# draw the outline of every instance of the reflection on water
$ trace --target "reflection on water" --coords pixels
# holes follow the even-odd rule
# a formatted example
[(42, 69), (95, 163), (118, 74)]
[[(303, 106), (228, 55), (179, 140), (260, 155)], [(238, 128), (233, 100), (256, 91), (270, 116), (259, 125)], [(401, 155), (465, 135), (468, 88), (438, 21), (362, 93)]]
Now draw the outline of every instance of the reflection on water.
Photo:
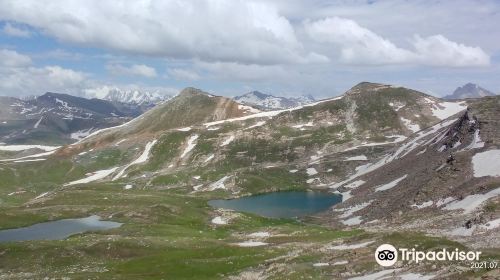
[(107, 221), (101, 221), (99, 216), (94, 215), (89, 217), (76, 219), (67, 219), (35, 224), (27, 227), (11, 229), (0, 230), (0, 242), (36, 240), (58, 240), (66, 238), (72, 235), (89, 231), (104, 230), (120, 227), (122, 224), (117, 222)]

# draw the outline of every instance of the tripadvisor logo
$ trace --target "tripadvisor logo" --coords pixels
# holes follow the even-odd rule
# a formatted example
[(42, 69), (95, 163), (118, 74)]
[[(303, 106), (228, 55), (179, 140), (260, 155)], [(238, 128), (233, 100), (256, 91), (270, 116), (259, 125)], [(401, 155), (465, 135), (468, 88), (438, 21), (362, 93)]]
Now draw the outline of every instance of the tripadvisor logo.
[(410, 249), (402, 248), (397, 249), (393, 246), (389, 244), (381, 244), (376, 250), (374, 256), (378, 264), (382, 266), (393, 266), (397, 261), (399, 259), (403, 261), (413, 261), (417, 263), (425, 260), (430, 261), (478, 261), (482, 252), (478, 251), (461, 251), (457, 248), (454, 250), (449, 250), (445, 248), (437, 251), (419, 251), (414, 248)]

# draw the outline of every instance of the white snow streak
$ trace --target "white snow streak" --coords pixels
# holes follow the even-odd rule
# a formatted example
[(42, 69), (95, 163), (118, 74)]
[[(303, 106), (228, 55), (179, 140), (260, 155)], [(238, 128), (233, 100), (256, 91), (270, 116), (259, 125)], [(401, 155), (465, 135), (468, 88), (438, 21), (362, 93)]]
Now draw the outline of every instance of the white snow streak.
[(114, 167), (114, 168), (104, 170), (100, 170), (93, 172), (91, 176), (67, 183), (64, 185), (67, 186), (78, 184), (82, 184), (91, 182), (102, 179), (113, 173), (114, 171), (118, 169), (118, 167)]
[(130, 163), (121, 170), (112, 180), (115, 180), (123, 176), (124, 173), (130, 166), (146, 162), (148, 160), (150, 151), (152, 147), (156, 144), (157, 140), (150, 141), (152, 142), (147, 143), (143, 152), (137, 159)]
[(235, 137), (236, 136), (232, 135), (226, 139), (221, 143), (220, 147), (226, 146), (227, 145), (231, 143), (235, 138)]
[(180, 158), (184, 158), (196, 145), (196, 140), (198, 139), (199, 135), (195, 134), (188, 139), (187, 147), (184, 150), (180, 157)]
[(390, 182), (386, 184), (382, 185), (379, 186), (375, 188), (375, 191), (384, 191), (392, 188), (396, 186), (396, 185), (407, 177), (407, 174)]

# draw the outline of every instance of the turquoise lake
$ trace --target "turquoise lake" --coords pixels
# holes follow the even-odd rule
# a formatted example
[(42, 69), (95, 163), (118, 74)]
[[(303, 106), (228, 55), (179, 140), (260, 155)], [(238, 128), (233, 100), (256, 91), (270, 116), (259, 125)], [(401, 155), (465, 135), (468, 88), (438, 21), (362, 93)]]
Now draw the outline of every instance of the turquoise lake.
[(288, 192), (276, 192), (233, 199), (222, 200), (213, 200), (209, 201), (209, 205), (215, 208), (229, 209), (241, 212), (245, 212), (255, 214), (266, 217), (277, 218), (291, 218), (305, 216), (324, 211), (336, 204), (342, 201), (342, 195), (325, 192), (303, 191), (292, 191)]

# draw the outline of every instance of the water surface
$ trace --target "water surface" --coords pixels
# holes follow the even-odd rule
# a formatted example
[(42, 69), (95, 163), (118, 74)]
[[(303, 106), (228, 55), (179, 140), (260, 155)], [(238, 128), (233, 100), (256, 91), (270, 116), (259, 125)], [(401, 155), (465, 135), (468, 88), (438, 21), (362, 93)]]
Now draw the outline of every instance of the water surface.
[(290, 192), (276, 192), (227, 200), (213, 200), (209, 201), (209, 205), (216, 208), (230, 209), (238, 211), (251, 213), (267, 217), (278, 218), (288, 218), (299, 217), (309, 215), (326, 210), (330, 207), (342, 201), (342, 195), (324, 192), (302, 191), (292, 191)]
[(0, 230), (0, 242), (35, 240), (57, 240), (64, 239), (72, 235), (89, 231), (104, 230), (120, 227), (122, 224), (117, 222), (107, 221), (101, 221), (99, 216), (94, 215), (89, 217), (76, 219), (65, 219), (54, 221), (35, 224), (27, 227), (11, 229)]

